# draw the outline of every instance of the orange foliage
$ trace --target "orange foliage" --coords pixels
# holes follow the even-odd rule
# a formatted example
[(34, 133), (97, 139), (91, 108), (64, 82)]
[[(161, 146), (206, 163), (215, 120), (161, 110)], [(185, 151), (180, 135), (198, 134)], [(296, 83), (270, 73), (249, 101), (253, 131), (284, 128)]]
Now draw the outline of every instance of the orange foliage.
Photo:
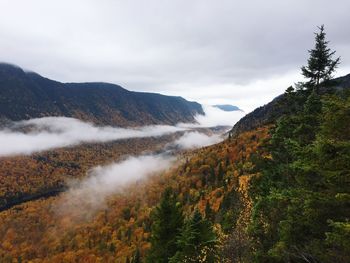
[[(268, 128), (262, 128), (254, 131), (243, 133), (238, 137), (218, 144), (193, 151), (182, 153), (179, 159), (179, 165), (160, 175), (156, 175), (143, 182), (137, 182), (109, 198), (107, 207), (100, 210), (92, 218), (77, 221), (72, 215), (59, 213), (56, 209), (58, 203), (64, 198), (65, 194), (23, 203), (0, 213), (0, 262), (9, 262), (27, 261), (38, 262), (124, 262), (133, 255), (136, 248), (140, 249), (141, 255), (145, 255), (148, 248), (151, 223), (150, 213), (159, 200), (161, 194), (167, 186), (171, 186), (178, 194), (179, 201), (184, 205), (184, 209), (188, 214), (197, 207), (203, 213), (208, 202), (214, 212), (219, 210), (226, 189), (237, 188), (241, 189), (243, 196), (248, 187), (249, 175), (245, 173), (250, 169), (246, 163), (250, 155), (258, 150), (259, 145), (268, 135)], [(1, 162), (1, 174), (2, 178), (6, 173), (12, 173), (12, 187), (10, 178), (1, 184), (2, 197), (17, 191), (25, 193), (29, 192), (41, 191), (39, 185), (49, 186), (57, 184), (66, 179), (67, 174), (78, 177), (83, 176), (90, 167), (119, 158), (122, 154), (121, 143), (81, 146), (68, 149), (61, 149), (30, 157), (22, 157), (4, 158)], [(66, 163), (73, 160), (78, 168), (72, 168), (68, 165), (57, 165), (57, 162)], [(147, 147), (140, 144), (135, 149), (135, 153), (145, 150), (152, 143), (148, 142)], [(219, 165), (223, 167), (223, 178), (219, 180)], [(46, 157), (45, 161), (37, 161), (38, 156)], [(153, 147), (161, 147), (163, 142)], [(80, 211), (83, 216), (85, 211)]]

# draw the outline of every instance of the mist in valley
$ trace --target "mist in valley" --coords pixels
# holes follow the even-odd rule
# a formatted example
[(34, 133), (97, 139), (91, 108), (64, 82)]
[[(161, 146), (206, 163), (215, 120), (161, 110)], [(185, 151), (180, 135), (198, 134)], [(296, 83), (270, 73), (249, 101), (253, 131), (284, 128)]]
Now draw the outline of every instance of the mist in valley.
[(146, 179), (152, 175), (158, 174), (172, 166), (175, 162), (176, 158), (172, 155), (160, 154), (155, 155), (150, 155), (130, 156), (122, 161), (103, 166), (97, 166), (90, 170), (84, 179), (72, 181), (68, 183), (69, 189), (61, 195), (55, 206), (56, 213), (60, 216), (69, 216), (77, 220), (84, 220), (89, 219), (98, 211), (106, 208), (106, 200), (112, 195), (120, 193), (132, 183), (139, 182)]
[[(92, 168), (80, 179), (67, 181), (68, 190), (60, 196), (56, 209), (59, 214), (75, 214), (79, 217), (89, 218), (104, 207), (109, 196), (118, 193), (131, 184), (142, 180), (153, 174), (158, 174), (174, 165), (175, 156), (177, 151), (193, 149), (208, 146), (222, 141), (225, 137), (224, 133), (237, 121), (242, 112), (226, 112), (210, 106), (203, 106), (206, 115), (196, 115), (196, 123), (180, 123), (176, 126), (162, 125), (154, 125), (131, 128), (125, 128), (106, 126), (97, 126), (91, 123), (72, 118), (62, 117), (46, 117), (14, 122), (0, 130), (0, 144), (4, 147), (0, 147), (0, 156), (9, 157), (23, 154), (27, 155), (63, 147), (72, 147), (86, 143), (104, 143), (112, 141), (136, 138), (159, 137), (176, 133), (180, 133), (174, 140), (166, 145), (163, 150), (153, 154), (148, 152), (147, 155), (142, 154), (137, 156), (126, 156), (120, 161)], [(215, 126), (228, 126), (217, 130), (206, 128)]]
[[(177, 132), (189, 132), (196, 128), (222, 126), (227, 126), (231, 127), (243, 114), (242, 112), (226, 112), (210, 106), (202, 106), (205, 111), (205, 115), (197, 115), (196, 118), (197, 123), (180, 123), (176, 126), (162, 125), (154, 125), (131, 128), (125, 128), (106, 126), (97, 126), (91, 123), (72, 118), (62, 117), (46, 117), (14, 122), (0, 130), (0, 156), (10, 156), (24, 154), (31, 154), (37, 152), (63, 147), (67, 147), (87, 143), (105, 142), (132, 138), (157, 137), (170, 134)], [(195, 147), (207, 146), (220, 140), (217, 135), (213, 136), (197, 133), (184, 134), (186, 136), (178, 141), (179, 146), (187, 149)]]

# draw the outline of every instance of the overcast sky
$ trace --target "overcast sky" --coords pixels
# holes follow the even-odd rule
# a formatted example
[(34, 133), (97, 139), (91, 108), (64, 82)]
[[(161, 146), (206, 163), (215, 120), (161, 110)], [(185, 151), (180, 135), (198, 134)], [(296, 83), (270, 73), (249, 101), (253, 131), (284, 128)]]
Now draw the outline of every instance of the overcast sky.
[(328, 39), (331, 41), (330, 45), (343, 59), (337, 75), (350, 73), (350, 0), (344, 0), (301, 0), (229, 1), (211, 0), (147, 0), (141, 1), (123, 0), (51, 0), (0, 0), (0, 61), (13, 63), (50, 78), (65, 82), (100, 81), (116, 83), (130, 90), (149, 91), (181, 96), (207, 104), (220, 103), (228, 103), (236, 105), (247, 111), (264, 104), (285, 90), (289, 85), (301, 80), (299, 68), (305, 63), (308, 56), (307, 50), (313, 47), (314, 35), (317, 25), (325, 24)]

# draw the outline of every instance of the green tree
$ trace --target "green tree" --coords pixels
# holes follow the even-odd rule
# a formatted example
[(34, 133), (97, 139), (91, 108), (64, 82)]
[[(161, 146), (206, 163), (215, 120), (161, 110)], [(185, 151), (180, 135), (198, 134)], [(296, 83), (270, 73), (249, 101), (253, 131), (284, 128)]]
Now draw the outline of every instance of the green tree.
[(208, 220), (212, 220), (214, 216), (213, 210), (212, 210), (210, 206), (209, 199), (206, 203), (205, 212), (205, 216)]
[(316, 134), (319, 129), (320, 123), (320, 114), (322, 110), (322, 103), (319, 95), (313, 90), (309, 96), (308, 96), (303, 108), (303, 111), (299, 114), (298, 119), (299, 124), (294, 131), (294, 135), (296, 139), (300, 145), (306, 145), (312, 142), (316, 138)]
[(183, 215), (182, 208), (178, 202), (171, 188), (167, 188), (164, 192), (161, 199), (159, 204), (152, 212), (151, 216), (153, 221), (150, 242), (151, 240), (151, 247), (147, 257), (147, 262), (158, 263), (166, 263), (178, 250), (178, 245), (176, 241), (177, 237), (178, 236), (183, 225), (184, 220)]
[(216, 255), (217, 251), (215, 247), (217, 243), (217, 238), (210, 221), (202, 217), (201, 213), (197, 210), (196, 210), (191, 218), (187, 220), (182, 229), (177, 241), (179, 248), (178, 252), (171, 259), (169, 262), (173, 263), (184, 262), (216, 262)]
[(309, 50), (310, 56), (308, 60), (308, 65), (301, 68), (302, 72), (302, 75), (308, 79), (307, 85), (314, 87), (319, 85), (321, 81), (325, 81), (330, 79), (332, 77), (332, 73), (334, 72), (340, 61), (340, 57), (333, 60), (332, 58), (336, 51), (332, 51), (328, 46), (329, 41), (326, 40), (326, 34), (324, 30), (324, 25), (319, 27), (319, 32), (315, 34), (315, 45), (314, 49)]
[(253, 184), (254, 207), (250, 232), (256, 241), (255, 255), (258, 262), (349, 262), (349, 256), (346, 247), (349, 242), (348, 220), (350, 216), (349, 172), (350, 168), (350, 97), (344, 98), (337, 96), (321, 98), (313, 91), (304, 106), (304, 110), (292, 116), (285, 117), (279, 122), (274, 130), (269, 146), (269, 150), (272, 154), (272, 160), (269, 158), (261, 169), (262, 175)]
[(253, 241), (252, 253), (258, 262), (350, 262), (350, 255), (348, 251), (349, 242), (350, 194), (349, 188), (350, 164), (350, 92), (325, 89), (322, 93), (317, 90), (321, 82), (327, 83), (339, 62), (339, 58), (332, 60), (334, 53), (327, 47), (328, 43), (325, 38), (324, 26), (320, 26), (320, 32), (316, 34), (316, 41), (315, 48), (309, 51), (310, 55), (308, 66), (302, 68), (302, 73), (310, 81), (297, 86), (296, 91), (291, 87), (286, 90), (281, 106), (281, 110), (284, 114), (277, 122), (271, 133), (270, 140), (264, 145), (265, 151), (270, 153), (267, 157), (262, 156), (254, 161), (255, 170), (262, 175), (252, 179), (250, 191), (253, 202), (252, 218), (248, 229)]
[(224, 172), (221, 162), (219, 162), (218, 171), (217, 181), (217, 185), (222, 185), (223, 183)]
[(328, 245), (327, 254), (329, 261), (334, 260), (334, 262), (349, 262), (350, 258), (348, 250), (350, 246), (350, 222), (337, 222), (329, 221), (332, 230), (326, 233), (326, 244)]
[(131, 263), (141, 263), (141, 257), (139, 248), (137, 248), (131, 261)]

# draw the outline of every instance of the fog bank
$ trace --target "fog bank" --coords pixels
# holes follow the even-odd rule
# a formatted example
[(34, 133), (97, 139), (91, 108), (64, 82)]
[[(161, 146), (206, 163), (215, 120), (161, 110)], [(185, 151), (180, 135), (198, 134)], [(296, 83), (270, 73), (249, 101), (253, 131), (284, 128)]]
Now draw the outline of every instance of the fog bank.
[(90, 171), (87, 177), (81, 180), (71, 182), (68, 191), (62, 195), (62, 198), (59, 202), (57, 209), (58, 213), (63, 214), (71, 214), (76, 217), (90, 218), (96, 211), (105, 207), (106, 198), (111, 195), (119, 192), (130, 183), (146, 178), (151, 175), (165, 170), (173, 164), (175, 158), (161, 154), (159, 155), (150, 155), (134, 157), (130, 157), (123, 161), (104, 166), (97, 166)]
[(205, 114), (206, 115), (202, 115), (198, 114), (195, 117), (196, 123), (180, 123), (176, 126), (179, 127), (187, 128), (206, 127), (226, 126), (233, 127), (245, 114), (245, 112), (241, 111), (225, 111), (213, 106), (209, 105), (202, 105), (203, 110)]
[[(202, 107), (206, 115), (197, 115), (196, 118), (197, 123), (181, 123), (175, 126), (163, 125), (158, 125), (146, 126), (135, 128), (120, 128), (108, 126), (99, 127), (91, 123), (81, 121), (77, 119), (64, 117), (49, 117), (37, 118), (23, 121), (15, 122), (9, 127), (4, 128), (0, 130), (0, 156), (7, 156), (23, 154), (31, 154), (35, 152), (43, 151), (61, 147), (77, 145), (82, 143), (103, 142), (132, 138), (151, 137), (161, 136), (181, 131), (188, 131), (196, 128), (222, 126), (232, 126), (245, 114), (240, 111), (227, 112), (211, 106), (204, 106)], [(177, 142), (181, 148), (185, 149), (204, 146), (218, 142), (219, 137), (215, 136), (209, 136), (196, 132), (187, 135)]]
[[(162, 125), (148, 126), (137, 128), (118, 128), (106, 126), (107, 127), (98, 127), (90, 123), (87, 123), (74, 118), (58, 117), (46, 117), (33, 119), (26, 121), (16, 122), (12, 128), (6, 128), (0, 131), (0, 156), (23, 154), (30, 154), (38, 151), (42, 151), (60, 147), (64, 147), (89, 142), (104, 142), (123, 139), (146, 137), (161, 136), (183, 130), (185, 129), (180, 127)], [(30, 129), (24, 133), (23, 129)]]
[(219, 135), (214, 134), (212, 135), (208, 135), (195, 131), (193, 132), (187, 132), (182, 136), (178, 139), (173, 142), (172, 144), (177, 146), (181, 148), (181, 149), (185, 149), (198, 148), (207, 146), (220, 142), (223, 138)]

